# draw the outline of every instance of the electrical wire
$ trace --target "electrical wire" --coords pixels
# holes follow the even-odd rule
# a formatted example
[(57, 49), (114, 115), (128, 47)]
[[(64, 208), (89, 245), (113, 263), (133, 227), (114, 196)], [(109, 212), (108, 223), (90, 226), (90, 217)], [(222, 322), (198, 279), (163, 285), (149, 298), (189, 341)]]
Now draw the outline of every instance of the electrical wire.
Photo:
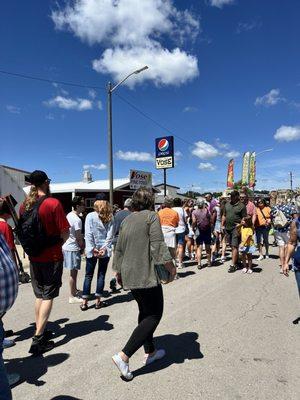
[(117, 93), (114, 94), (121, 99), (121, 100), (127, 104), (136, 111), (143, 116), (149, 120), (163, 130), (166, 131), (178, 139), (189, 145), (195, 146), (194, 145), (194, 143), (192, 143), (173, 133), (175, 132), (172, 131), (163, 125), (147, 114), (132, 103)]
[[(87, 85), (70, 82), (55, 80), (48, 79), (25, 74), (15, 73), (9, 71), (1, 70), (0, 69), (0, 73), (4, 75), (26, 79), (43, 82), (53, 84), (59, 84), (69, 86), (84, 88), (91, 89), (96, 89), (105, 90), (107, 88), (93, 85)], [(170, 134), (185, 143), (194, 146), (194, 143), (188, 141), (177, 135), (171, 130), (140, 109), (134, 104), (116, 92), (115, 95), (137, 112), (145, 118), (149, 120), (154, 124), (164, 131), (168, 132)]]
[(84, 88), (90, 89), (94, 89), (107, 90), (103, 87), (91, 85), (78, 84), (78, 83), (62, 81), (47, 79), (48, 78), (34, 77), (36, 76), (22, 74), (9, 72), (9, 71), (0, 70), (0, 73), (3, 74), (16, 77), (28, 79), (38, 81), (54, 84), (59, 84), (69, 86)]

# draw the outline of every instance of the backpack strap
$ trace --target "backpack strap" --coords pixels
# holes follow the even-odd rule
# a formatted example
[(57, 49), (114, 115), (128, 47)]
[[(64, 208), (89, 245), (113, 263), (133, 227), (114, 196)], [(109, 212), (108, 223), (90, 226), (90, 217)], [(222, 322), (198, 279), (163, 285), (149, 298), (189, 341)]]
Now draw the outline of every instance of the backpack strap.
[(262, 209), (259, 208), (260, 211), (262, 215), (265, 220), (266, 222), (267, 220), (267, 218), (266, 218), (264, 213), (263, 213)]

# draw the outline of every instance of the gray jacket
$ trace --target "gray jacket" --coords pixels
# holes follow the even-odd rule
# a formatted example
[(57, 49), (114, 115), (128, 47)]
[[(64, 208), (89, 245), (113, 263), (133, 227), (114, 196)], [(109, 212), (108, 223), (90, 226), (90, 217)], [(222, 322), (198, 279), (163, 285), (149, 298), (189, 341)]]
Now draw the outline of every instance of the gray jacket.
[(145, 211), (135, 212), (128, 216), (123, 222), (120, 227), (119, 236), (114, 255), (113, 266), (113, 270), (121, 274), (124, 289), (134, 289), (149, 288), (157, 286), (160, 282), (155, 270), (155, 264), (162, 264), (173, 260), (165, 243), (161, 227), (158, 216), (155, 212), (144, 210)]

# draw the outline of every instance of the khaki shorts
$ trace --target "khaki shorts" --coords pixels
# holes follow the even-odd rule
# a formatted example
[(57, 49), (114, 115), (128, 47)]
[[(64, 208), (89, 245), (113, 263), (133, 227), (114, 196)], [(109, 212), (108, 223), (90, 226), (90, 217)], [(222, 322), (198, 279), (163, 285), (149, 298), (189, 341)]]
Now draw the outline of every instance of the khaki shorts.
[(274, 235), (275, 237), (275, 239), (279, 247), (282, 247), (288, 244), (289, 240), (289, 232), (285, 232), (275, 231)]

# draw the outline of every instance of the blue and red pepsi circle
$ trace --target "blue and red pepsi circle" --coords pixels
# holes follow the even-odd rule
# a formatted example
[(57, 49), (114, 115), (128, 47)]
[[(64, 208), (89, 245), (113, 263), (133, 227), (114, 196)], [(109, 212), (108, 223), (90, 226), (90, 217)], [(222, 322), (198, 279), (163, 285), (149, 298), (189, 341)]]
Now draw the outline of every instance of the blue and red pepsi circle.
[(158, 147), (159, 151), (163, 152), (167, 151), (169, 147), (169, 143), (167, 139), (163, 138), (165, 139), (161, 139), (158, 144)]

